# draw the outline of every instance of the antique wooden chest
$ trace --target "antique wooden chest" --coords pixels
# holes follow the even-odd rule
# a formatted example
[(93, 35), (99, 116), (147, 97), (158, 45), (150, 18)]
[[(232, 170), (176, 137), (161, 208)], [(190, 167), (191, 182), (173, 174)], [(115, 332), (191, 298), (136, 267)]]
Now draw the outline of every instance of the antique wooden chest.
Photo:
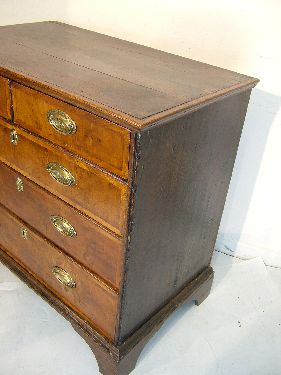
[(251, 90), (258, 83), (256, 79), (205, 64), (57, 22), (39, 23), (0, 27), (0, 259), (15, 273), (62, 314), (85, 339), (95, 354), (102, 374), (127, 374), (133, 369), (144, 345), (165, 319), (183, 302), (193, 300), (200, 304), (210, 292), (213, 276), (210, 263)]

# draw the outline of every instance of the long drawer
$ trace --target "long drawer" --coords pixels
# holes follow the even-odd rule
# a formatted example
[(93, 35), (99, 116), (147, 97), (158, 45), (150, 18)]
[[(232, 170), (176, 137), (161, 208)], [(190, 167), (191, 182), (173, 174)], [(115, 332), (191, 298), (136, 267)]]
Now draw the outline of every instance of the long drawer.
[(0, 78), (0, 116), (4, 117), (5, 118), (10, 119), (11, 115), (10, 106), (11, 108), (10, 93), (9, 84), (9, 80), (5, 78), (1, 77)]
[(127, 205), (127, 185), (101, 171), (91, 167), (77, 159), (62, 153), (62, 152), (22, 130), (18, 129), (16, 131), (8, 124), (0, 119), (0, 159), (40, 185), (74, 206), (118, 234), (122, 234), (126, 217)]
[(17, 172), (0, 162), (0, 202), (6, 207), (49, 239), (71, 256), (104, 279), (115, 287), (119, 289), (120, 285), (122, 263), (123, 259), (123, 242), (99, 227), (91, 220), (61, 200), (52, 195)]
[(128, 176), (130, 133), (129, 131), (113, 123), (68, 104), (32, 89), (14, 83), (12, 88), (14, 117), (15, 123), (19, 124), (28, 130), (34, 132), (47, 139), (90, 160), (104, 168), (126, 179)]
[(0, 246), (35, 276), (40, 282), (44, 284), (63, 300), (66, 304), (76, 311), (110, 339), (114, 339), (117, 315), (118, 295), (112, 290), (108, 288), (97, 280), (91, 273), (84, 269), (77, 263), (53, 246), (40, 236), (33, 232), (31, 228), (7, 211), (0, 204)]

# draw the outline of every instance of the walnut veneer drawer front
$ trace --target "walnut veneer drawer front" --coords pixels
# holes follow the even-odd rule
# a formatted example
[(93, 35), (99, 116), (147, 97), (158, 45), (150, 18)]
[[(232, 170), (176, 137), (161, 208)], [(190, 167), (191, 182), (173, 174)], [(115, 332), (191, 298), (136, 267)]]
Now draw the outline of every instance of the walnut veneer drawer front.
[[(21, 221), (8, 212), (0, 205), (0, 242), (1, 246), (20, 262), (38, 278), (62, 298), (69, 305), (82, 314), (110, 338), (114, 337), (118, 295), (113, 291), (97, 281), (93, 275), (84, 269), (75, 262), (34, 232)], [(56, 273), (54, 267), (59, 267), (58, 272), (62, 269), (61, 273)]]
[(9, 80), (2, 77), (0, 77), (0, 116), (4, 117), (8, 119), (11, 117), (10, 112), (11, 103), (10, 98), (9, 84)]
[(21, 85), (13, 84), (12, 90), (13, 100), (14, 118), (15, 122), (49, 140), (90, 160), (104, 168), (126, 179), (128, 175), (130, 133), (129, 131), (106, 120), (58, 100)]
[(120, 288), (121, 269), (123, 257), (123, 242), (96, 225), (92, 221), (70, 206), (33, 183), (17, 172), (0, 163), (0, 202), (6, 207), (32, 226), (66, 252), (88, 268), (96, 273), (106, 281), (110, 283), (116, 288)]
[(38, 140), (29, 134), (19, 129), (14, 130), (11, 126), (0, 120), (0, 159), (37, 183), (54, 193), (67, 202), (88, 214), (88, 215), (117, 233), (121, 234), (123, 230), (126, 213), (127, 201), (127, 185), (102, 172), (87, 165), (78, 160), (64, 154), (44, 142)]

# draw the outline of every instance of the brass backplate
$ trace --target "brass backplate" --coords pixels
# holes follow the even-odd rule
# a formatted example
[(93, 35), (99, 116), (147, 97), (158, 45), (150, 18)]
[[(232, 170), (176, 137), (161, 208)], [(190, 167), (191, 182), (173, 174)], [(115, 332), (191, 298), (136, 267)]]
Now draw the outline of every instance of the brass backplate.
[(77, 234), (75, 228), (64, 218), (60, 216), (56, 215), (49, 216), (52, 223), (58, 232), (65, 236), (71, 237), (75, 237)]
[(53, 109), (54, 110), (49, 110), (47, 113), (47, 118), (50, 125), (57, 131), (62, 134), (67, 135), (71, 135), (75, 133), (77, 129), (76, 126), (75, 122), (73, 121), (69, 115), (62, 111), (61, 110)]
[(13, 145), (17, 145), (18, 143), (18, 135), (16, 131), (17, 130), (12, 129), (14, 130), (11, 130), (10, 135), (10, 140)]
[(27, 229), (22, 227), (21, 229), (20, 227), (20, 233), (22, 238), (26, 240), (28, 239), (28, 231)]
[(24, 187), (22, 179), (18, 177), (16, 181), (16, 185), (17, 189), (19, 192), (23, 192), (24, 191)]
[(62, 165), (58, 163), (54, 162), (50, 162), (47, 166), (47, 170), (50, 174), (57, 182), (67, 186), (71, 186), (75, 185), (76, 182), (74, 176)]
[(59, 282), (65, 286), (70, 288), (74, 288), (76, 287), (76, 283), (72, 277), (68, 272), (61, 268), (57, 266), (56, 266), (52, 268), (52, 272), (53, 274)]

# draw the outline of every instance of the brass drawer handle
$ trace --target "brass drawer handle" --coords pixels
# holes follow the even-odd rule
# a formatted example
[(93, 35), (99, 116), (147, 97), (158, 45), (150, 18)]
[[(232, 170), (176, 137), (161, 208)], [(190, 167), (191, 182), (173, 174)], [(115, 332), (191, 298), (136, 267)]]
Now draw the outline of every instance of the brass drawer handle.
[(64, 112), (63, 111), (54, 109), (55, 110), (49, 110), (47, 113), (47, 118), (50, 125), (57, 131), (62, 134), (67, 135), (71, 135), (75, 133), (77, 129), (75, 122), (73, 121), (69, 115)]
[(76, 182), (74, 177), (65, 167), (58, 163), (54, 162), (50, 162), (47, 166), (47, 170), (50, 174), (57, 182), (67, 186), (71, 186), (75, 185)]
[(18, 135), (16, 131), (17, 130), (11, 130), (10, 135), (10, 140), (13, 145), (17, 145), (18, 143)]
[(61, 268), (57, 266), (56, 266), (52, 268), (52, 272), (53, 274), (59, 282), (65, 286), (70, 288), (74, 288), (76, 287), (76, 283), (72, 277), (68, 272)]
[(77, 234), (75, 228), (64, 218), (60, 216), (54, 215), (53, 215), (49, 217), (51, 221), (58, 232), (65, 236), (71, 237), (75, 237)]

